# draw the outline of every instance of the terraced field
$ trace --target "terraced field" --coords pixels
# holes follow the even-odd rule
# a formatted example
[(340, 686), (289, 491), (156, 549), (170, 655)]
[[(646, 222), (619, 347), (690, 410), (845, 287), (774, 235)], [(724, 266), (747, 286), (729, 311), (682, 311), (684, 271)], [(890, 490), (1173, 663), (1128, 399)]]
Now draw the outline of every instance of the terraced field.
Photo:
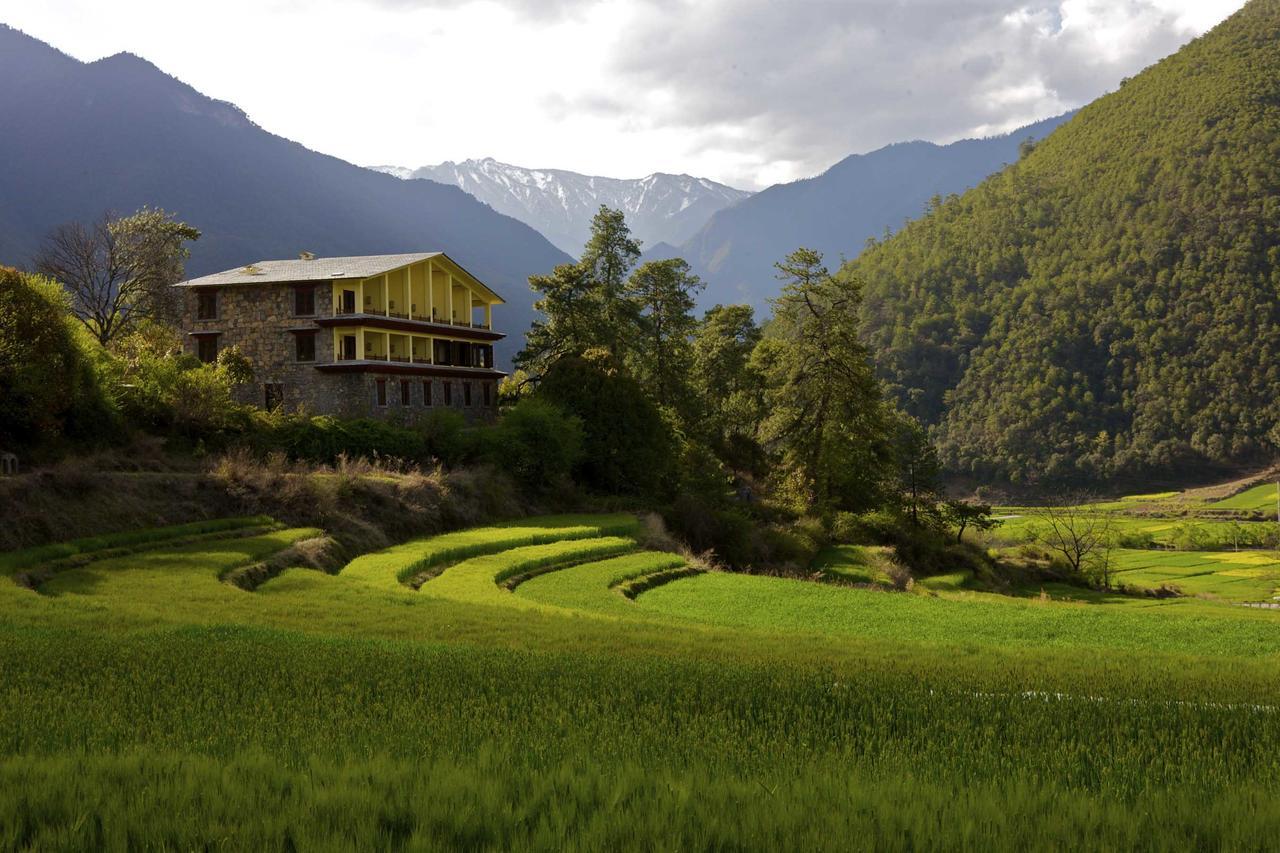
[[(1280, 827), (1280, 710), (1274, 708), (1274, 667), (1280, 660), (1280, 614), (1191, 599), (1030, 600), (964, 591), (964, 576), (941, 577), (904, 594), (857, 586), (883, 580), (883, 555), (873, 549), (833, 549), (816, 566), (836, 584), (704, 571), (679, 555), (646, 549), (644, 527), (630, 515), (540, 518), (426, 538), (353, 559), (331, 574), (301, 565), (325, 540), (322, 531), (252, 518), (5, 556), (0, 598), (0, 786), (0, 849), (149, 847), (523, 849), (848, 847), (851, 837), (871, 847), (929, 846), (940, 826), (960, 827), (960, 846), (1133, 846), (1137, 844), (1232, 846)], [(252, 567), (265, 567), (252, 585), (234, 585)]]

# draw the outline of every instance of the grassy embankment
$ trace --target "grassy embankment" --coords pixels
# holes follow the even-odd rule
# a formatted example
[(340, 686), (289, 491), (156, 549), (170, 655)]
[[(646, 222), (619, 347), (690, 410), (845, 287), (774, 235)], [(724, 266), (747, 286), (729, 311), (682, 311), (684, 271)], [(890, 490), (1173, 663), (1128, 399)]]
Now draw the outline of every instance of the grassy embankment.
[(0, 583), (0, 786), (0, 847), (66, 849), (109, 846), (533, 848), (1025, 846), (1235, 846), (1253, 842), (1280, 826), (1280, 718), (1274, 705), (1274, 670), (1280, 650), (1276, 615), (1191, 600), (1125, 605), (1042, 602), (942, 590), (932, 597), (710, 572), (677, 580), (626, 599), (621, 585), (682, 567), (683, 557), (638, 549), (639, 525), (620, 516), (529, 521), (427, 539), (361, 558), (336, 575), (291, 569), (248, 593), (218, 579), (317, 534), (298, 527), (185, 542), (65, 567), (32, 590)]

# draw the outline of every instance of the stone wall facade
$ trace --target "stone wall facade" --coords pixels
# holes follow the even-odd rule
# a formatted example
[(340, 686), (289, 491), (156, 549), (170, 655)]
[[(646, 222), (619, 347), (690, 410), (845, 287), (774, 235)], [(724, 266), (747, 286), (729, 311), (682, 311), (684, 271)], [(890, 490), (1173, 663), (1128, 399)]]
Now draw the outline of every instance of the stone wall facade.
[[(442, 408), (453, 408), (471, 420), (491, 420), (497, 413), (497, 384), (502, 374), (494, 370), (391, 365), (344, 366), (337, 370), (332, 329), (320, 327), (316, 320), (333, 316), (332, 289), (329, 282), (314, 283), (247, 285), (184, 289), (183, 327), (187, 352), (206, 357), (233, 345), (252, 363), (255, 381), (235, 387), (233, 393), (238, 402), (261, 407), (282, 405), (286, 410), (347, 417), (375, 417), (404, 422), (419, 420)], [(301, 287), (311, 288), (314, 298), (314, 313), (297, 314), (296, 290)], [(314, 338), (314, 361), (299, 361), (297, 338), (301, 335)], [(214, 295), (217, 315), (203, 320), (199, 315), (201, 293)]]

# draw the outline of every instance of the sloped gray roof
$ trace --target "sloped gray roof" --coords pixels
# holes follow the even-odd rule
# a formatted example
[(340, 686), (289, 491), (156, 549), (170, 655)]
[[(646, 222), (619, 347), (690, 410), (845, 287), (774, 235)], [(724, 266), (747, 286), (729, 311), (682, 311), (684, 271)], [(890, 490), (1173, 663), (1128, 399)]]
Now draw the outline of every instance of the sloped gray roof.
[(341, 257), (258, 261), (249, 265), (180, 282), (175, 286), (190, 287), (310, 281), (333, 279), (364, 278), (375, 276), (430, 258), (442, 256), (441, 252)]

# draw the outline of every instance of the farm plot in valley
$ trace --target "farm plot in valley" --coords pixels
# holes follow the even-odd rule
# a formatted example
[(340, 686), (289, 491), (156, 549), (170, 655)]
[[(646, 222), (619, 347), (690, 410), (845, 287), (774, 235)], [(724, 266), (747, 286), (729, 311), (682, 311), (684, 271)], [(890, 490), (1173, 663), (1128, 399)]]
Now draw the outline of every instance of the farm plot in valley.
[[(645, 549), (643, 527), (631, 516), (599, 515), (534, 519), (415, 540), (320, 571), (301, 562), (323, 531), (285, 528), (262, 519), (133, 543), (129, 554), (90, 548), (31, 588), (0, 581), (0, 784), (16, 793), (0, 801), (0, 849), (134, 847), (333, 847), (357, 837), (374, 847), (508, 849), (563, 847), (568, 837), (581, 849), (836, 847), (923, 845), (940, 823), (965, 827), (971, 845), (1175, 845), (1192, 836), (1226, 847), (1280, 827), (1280, 709), (1272, 708), (1280, 615), (1185, 598), (1121, 606), (1029, 600), (964, 591), (962, 576), (903, 593), (848, 585), (883, 581), (880, 551), (837, 551), (824, 558), (837, 583), (705, 571), (683, 555)], [(228, 582), (247, 566), (275, 566), (245, 589)], [(51, 552), (14, 559), (31, 567), (67, 557)]]

